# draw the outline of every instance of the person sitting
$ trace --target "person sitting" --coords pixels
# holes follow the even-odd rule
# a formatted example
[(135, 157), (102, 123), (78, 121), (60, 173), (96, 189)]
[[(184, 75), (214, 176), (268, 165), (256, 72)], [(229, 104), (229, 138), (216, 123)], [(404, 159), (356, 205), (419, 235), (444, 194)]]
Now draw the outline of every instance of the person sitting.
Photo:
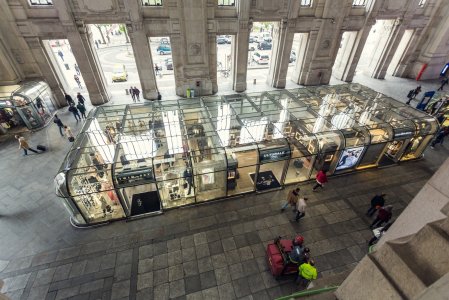
[(315, 263), (313, 259), (310, 259), (309, 261), (300, 265), (298, 269), (298, 277), (296, 282), (301, 286), (305, 288), (308, 286), (311, 281), (316, 279), (317, 277), (317, 269), (314, 267)]
[(302, 236), (299, 235), (295, 237), (292, 242), (293, 245), (292, 250), (288, 255), (291, 262), (299, 265), (301, 262), (304, 249), (302, 245), (303, 245), (304, 239)]

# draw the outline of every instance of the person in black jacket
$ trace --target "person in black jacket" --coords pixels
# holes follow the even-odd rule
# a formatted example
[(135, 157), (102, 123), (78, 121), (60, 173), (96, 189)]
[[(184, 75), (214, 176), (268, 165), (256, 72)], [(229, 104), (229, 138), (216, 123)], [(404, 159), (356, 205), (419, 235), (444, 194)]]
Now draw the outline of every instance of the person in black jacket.
[(385, 203), (385, 200), (386, 194), (376, 194), (371, 200), (370, 208), (368, 210), (366, 214), (367, 216), (371, 217), (379, 207), (383, 207)]
[(54, 120), (53, 122), (58, 126), (61, 136), (64, 136), (63, 129), (64, 129), (64, 125), (57, 115), (55, 114)]
[(71, 96), (66, 93), (65, 94), (65, 98), (69, 106), (71, 105), (75, 105), (75, 103)]
[(82, 94), (78, 92), (77, 96), (78, 102), (82, 104), (83, 106), (85, 102), (85, 98), (81, 95)]
[(78, 110), (75, 106), (74, 104), (72, 105), (70, 105), (68, 110), (73, 114), (77, 122), (80, 120), (81, 120), (81, 118), (79, 114)]

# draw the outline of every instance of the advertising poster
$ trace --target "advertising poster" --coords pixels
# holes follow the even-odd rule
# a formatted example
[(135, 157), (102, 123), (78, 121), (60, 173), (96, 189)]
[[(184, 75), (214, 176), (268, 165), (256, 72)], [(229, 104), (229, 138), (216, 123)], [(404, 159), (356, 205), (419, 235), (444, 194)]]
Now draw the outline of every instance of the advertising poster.
[(357, 165), (358, 161), (359, 161), (364, 149), (364, 147), (357, 147), (355, 148), (345, 149), (342, 154), (338, 163), (337, 166), (336, 170), (339, 170), (351, 168)]

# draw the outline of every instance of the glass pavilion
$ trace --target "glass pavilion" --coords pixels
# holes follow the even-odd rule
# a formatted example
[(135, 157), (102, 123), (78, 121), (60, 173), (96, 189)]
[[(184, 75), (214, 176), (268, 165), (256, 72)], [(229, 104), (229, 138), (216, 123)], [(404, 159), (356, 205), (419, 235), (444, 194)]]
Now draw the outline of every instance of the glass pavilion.
[(435, 118), (358, 84), (312, 87), (254, 93), (172, 100), (133, 105), (103, 106), (92, 111), (62, 165), (55, 179), (56, 193), (63, 198), (74, 226), (87, 226), (119, 219), (130, 218), (161, 212), (168, 209), (256, 191), (261, 192), (279, 189), (286, 185), (312, 180), (319, 170), (325, 170), (331, 175), (373, 167), (383, 167), (419, 158), (438, 129), (438, 124)]

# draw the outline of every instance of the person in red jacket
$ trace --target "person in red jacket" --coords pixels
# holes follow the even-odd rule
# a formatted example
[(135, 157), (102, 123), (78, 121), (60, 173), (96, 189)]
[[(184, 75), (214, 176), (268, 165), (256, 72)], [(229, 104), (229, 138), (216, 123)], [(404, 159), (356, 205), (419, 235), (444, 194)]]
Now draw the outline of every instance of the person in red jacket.
[(322, 170), (321, 170), (317, 173), (316, 178), (316, 183), (314, 187), (313, 186), (313, 191), (317, 191), (315, 190), (319, 187), (323, 188), (325, 183), (327, 183), (328, 180), (326, 175), (326, 171)]
[(371, 228), (376, 228), (380, 226), (384, 223), (389, 221), (390, 220), (392, 216), (392, 211), (393, 207), (392, 205), (389, 205), (379, 208), (376, 219), (373, 222), (370, 227)]

